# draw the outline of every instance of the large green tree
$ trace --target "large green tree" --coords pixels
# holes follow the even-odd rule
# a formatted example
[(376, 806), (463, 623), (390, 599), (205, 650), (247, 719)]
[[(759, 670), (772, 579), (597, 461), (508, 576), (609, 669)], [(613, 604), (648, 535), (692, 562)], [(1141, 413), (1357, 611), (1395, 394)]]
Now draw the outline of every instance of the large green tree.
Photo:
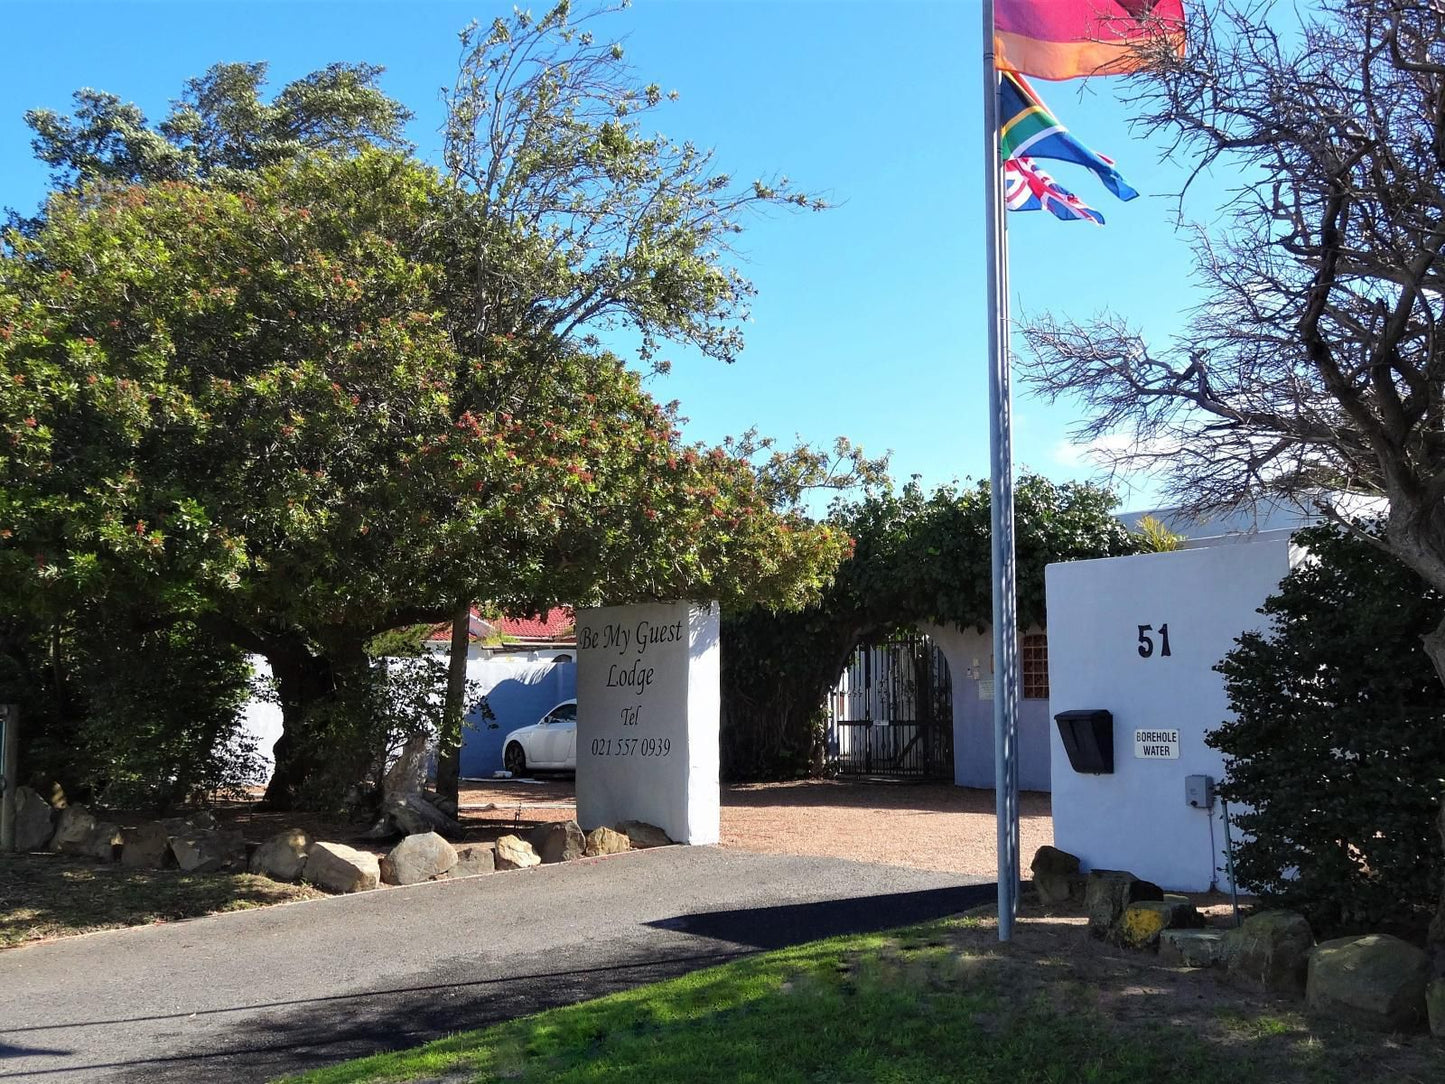
[[(499, 336), (517, 336), (558, 350), (583, 348), (605, 333), (633, 335), (641, 363), (665, 370), (657, 351), (664, 340), (693, 347), (704, 356), (731, 362), (743, 345), (740, 329), (753, 288), (732, 261), (731, 242), (747, 213), (769, 207), (820, 208), (821, 202), (781, 181), (740, 183), (715, 167), (712, 154), (656, 134), (648, 116), (672, 96), (634, 76), (616, 39), (603, 34), (616, 7), (594, 7), (579, 15), (568, 0), (561, 0), (539, 16), (524, 10), (463, 31), (460, 71), (447, 98), (445, 164), (458, 198), (455, 231), (466, 239), (455, 279), (468, 285), (470, 294), (454, 311), (459, 348), (466, 359), (487, 359)], [(478, 587), (464, 579), (458, 585), (452, 628), (452, 669), (438, 788), (454, 792), (460, 742), (461, 684), (467, 646), (469, 600), (478, 596)], [(525, 405), (535, 386), (531, 372), (519, 366), (514, 380), (456, 398), (455, 409), (487, 412)]]
[(31, 144), (37, 157), (53, 167), (52, 182), (60, 189), (80, 188), (97, 183), (147, 184), (163, 181), (217, 182), (235, 187), (247, 185), (257, 171), (307, 153), (347, 156), (368, 147), (405, 150), (404, 127), (411, 113), (379, 89), (380, 66), (336, 63), (285, 85), (269, 102), (263, 99), (268, 67), (265, 63), (219, 63), (188, 83), (163, 120), (153, 124), (137, 106), (109, 93), (87, 88), (74, 93), (72, 114), (34, 108), (24, 118), (35, 134)]
[[(722, 361), (735, 357), (752, 287), (733, 264), (730, 243), (753, 208), (821, 206), (783, 181), (737, 183), (714, 168), (711, 155), (643, 131), (640, 120), (666, 96), (632, 77), (618, 45), (595, 38), (587, 26), (611, 8), (578, 17), (562, 2), (537, 19), (524, 12), (464, 32), (460, 72), (449, 95), (444, 177), (410, 218), (357, 200), (337, 174), (315, 183), (319, 162), (367, 158), (367, 148), (398, 146), (405, 112), (376, 89), (377, 68), (334, 66), (287, 87), (268, 104), (261, 100), (264, 65), (220, 65), (192, 84), (159, 126), (110, 96), (81, 92), (74, 117), (33, 113), (37, 152), (57, 167), (58, 184), (90, 194), (120, 180), (152, 188), (178, 180), (245, 193), (263, 212), (279, 200), (334, 224), (318, 258), (366, 296), (350, 312), (317, 314), (305, 332), (291, 321), (308, 310), (287, 300), (284, 322), (265, 312), (267, 350), (311, 360), (331, 340), (367, 339), (390, 308), (395, 322), (426, 314), (416, 340), (398, 345), (427, 356), (430, 402), (447, 420), (446, 436), (405, 465), (408, 513), (423, 500), (413, 489), (418, 473), (432, 471), (424, 517), (384, 536), (412, 562), (383, 560), (375, 569), (325, 533), (278, 591), (249, 595), (253, 612), (216, 611), (238, 640), (258, 623), (237, 616), (327, 614), (331, 593), (346, 597), (345, 613), (328, 618), (345, 643), (318, 642), (313, 622), (278, 662), (284, 702), (309, 702), (357, 667), (359, 624), (453, 617), (453, 665), (442, 738), (442, 787), (455, 780), (468, 603), (479, 598), (508, 608), (687, 594), (792, 606), (815, 592), (844, 545), (836, 528), (809, 526), (797, 511), (803, 490), (870, 475), (877, 467), (852, 448), (779, 450), (751, 435), (717, 450), (683, 447), (673, 412), (658, 408), (598, 336), (631, 334), (644, 369), (662, 371), (661, 341), (681, 342)], [(309, 420), (281, 422), (313, 443), (313, 459), (336, 441), (357, 461), (388, 462), (345, 424), (320, 421), (310, 401), (276, 407)], [(512, 439), (511, 457), (475, 476), (452, 461), (463, 435), (482, 440)], [(401, 260), (422, 264), (422, 282), (382, 282), (356, 259), (381, 242)], [(241, 310), (266, 293), (286, 299), (302, 277), (258, 281), (225, 320), (245, 324)], [(353, 507), (372, 501), (389, 476), (360, 470)], [(271, 796), (281, 802), (306, 769), (301, 757), (295, 772), (278, 770)], [(344, 386), (348, 359), (322, 365), (315, 379)], [(290, 495), (303, 519), (317, 506), (314, 474), (305, 494)], [(325, 573), (300, 599), (290, 593), (307, 567)], [(235, 260), (253, 267), (282, 257), (261, 247)], [(280, 524), (271, 536), (300, 542), (295, 524)], [(281, 742), (284, 763), (299, 721)], [(280, 381), (281, 399), (301, 389)]]
[[(158, 616), (192, 613), (205, 627), (269, 658), (287, 718), (271, 794), (290, 802), (325, 751), (306, 739), (308, 711), (365, 673), (365, 639), (383, 629), (443, 614), (458, 582), (509, 607), (676, 596), (759, 597), (787, 606), (812, 597), (847, 544), (838, 530), (809, 524), (797, 510), (798, 463), (755, 466), (723, 450), (684, 446), (673, 417), (642, 390), (640, 378), (606, 352), (499, 335), (484, 358), (463, 358), (448, 322), (450, 233), (433, 227), (449, 214), (452, 195), (431, 170), (375, 150), (350, 159), (301, 159), (258, 175), (243, 193), (176, 183), (54, 195), (33, 235), (10, 232), (0, 272), (0, 474), (0, 579), (9, 600), (32, 609), (121, 594), (153, 600)], [(456, 411), (456, 397), (492, 401), (521, 367), (533, 375), (528, 397), (513, 410)]]
[[(83, 735), (114, 734), (107, 747), (122, 749), (129, 730), (151, 758), (151, 779), (180, 781), (193, 772), (185, 765), (160, 768), (165, 750), (184, 754), (193, 766), (220, 750), (200, 750), (194, 741), (167, 739), (142, 717), (175, 718), (178, 735), (221, 734), (244, 676), (204, 699), (179, 671), (190, 666), (233, 676), (232, 647), (209, 632), (186, 629), (185, 616), (198, 597), (182, 574), (159, 577), (141, 561), (138, 582), (102, 587), (99, 562), (71, 570), (67, 581), (45, 554), (65, 551), (49, 544), (33, 552), (46, 589), (40, 593), (23, 577), (7, 579), (0, 588), (11, 603), (0, 637), (10, 696), (26, 704), (26, 734), (35, 740), (30, 766), (89, 792), (98, 778), (96, 750), (81, 749)], [(137, 107), (101, 90), (78, 90), (70, 115), (40, 108), (27, 113), (36, 155), (53, 167), (52, 180), (58, 190), (83, 193), (121, 184), (156, 184), (174, 181), (244, 187), (260, 169), (306, 155), (347, 156), (370, 146), (404, 149), (403, 128), (410, 114), (378, 89), (379, 67), (337, 63), (288, 84), (266, 99), (266, 64), (218, 64), (187, 84), (164, 118), (153, 125)], [(125, 709), (114, 695), (91, 695), (97, 674), (123, 671), (126, 653), (151, 652), (144, 665), (157, 679), (143, 710)], [(57, 524), (83, 518), (86, 503), (101, 515), (117, 493), (80, 488), (68, 496), (52, 491), (44, 508), (29, 508), (30, 528), (39, 514)], [(43, 219), (12, 215), (13, 226), (32, 234)], [(106, 629), (126, 629), (112, 640), (97, 632), (96, 609), (103, 607)], [(75, 446), (71, 460), (93, 462), (98, 452)], [(119, 545), (121, 527), (102, 523), (111, 547)], [(131, 558), (145, 553), (146, 537), (133, 533)], [(107, 716), (102, 700), (133, 724), (116, 727), (116, 711)], [(166, 657), (172, 660), (167, 678), (154, 670)], [(121, 564), (112, 560), (105, 575), (114, 578)], [(76, 548), (84, 565), (85, 541)]]

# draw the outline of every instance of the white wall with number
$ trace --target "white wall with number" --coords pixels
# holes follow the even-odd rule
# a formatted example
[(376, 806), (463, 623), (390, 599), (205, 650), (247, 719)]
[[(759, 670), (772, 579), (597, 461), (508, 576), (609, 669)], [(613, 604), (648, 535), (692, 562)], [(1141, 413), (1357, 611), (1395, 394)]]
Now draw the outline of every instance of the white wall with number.
[(1243, 631), (1262, 628), (1266, 619), (1256, 611), (1290, 570), (1293, 550), (1286, 538), (1164, 553), (1050, 565), (1046, 571), (1051, 713), (1080, 709), (1106, 709), (1113, 714), (1114, 774), (1079, 774), (1071, 766), (1056, 726), (1052, 728), (1052, 806), (1055, 846), (1079, 856), (1085, 869), (1123, 869), (1173, 890), (1204, 891), (1214, 883), (1228, 888), (1220, 804), (1210, 811), (1193, 808), (1186, 801), (1186, 776), (1204, 774), (1219, 780), (1223, 774), (1223, 755), (1205, 745), (1204, 736), (1229, 716), (1222, 678), (1214, 669)]
[(677, 843), (712, 844), (719, 840), (719, 614), (717, 604), (661, 603), (579, 610), (577, 617), (577, 755), (576, 796), (578, 820), (584, 830), (636, 819), (660, 827)]

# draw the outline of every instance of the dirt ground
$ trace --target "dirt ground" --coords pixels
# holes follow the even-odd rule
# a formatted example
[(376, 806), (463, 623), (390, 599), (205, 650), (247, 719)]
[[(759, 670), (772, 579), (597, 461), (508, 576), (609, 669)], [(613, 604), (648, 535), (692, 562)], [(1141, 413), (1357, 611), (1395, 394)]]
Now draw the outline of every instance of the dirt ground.
[[(1009, 944), (998, 943), (996, 912), (980, 907), (949, 932), (948, 939), (960, 949), (959, 967), (983, 972), (1002, 988), (1009, 989), (1017, 1006), (1043, 1001), (1058, 1012), (1094, 1010), (1115, 1024), (1144, 1034), (1163, 1035), (1183, 1029), (1238, 1056), (1248, 1077), (1277, 1084), (1311, 1084), (1378, 1081), (1393, 1084), (1436, 1084), (1445, 1079), (1445, 1047), (1425, 1033), (1381, 1035), (1308, 1015), (1299, 999), (1270, 995), (1222, 980), (1218, 971), (1167, 965), (1154, 953), (1131, 951), (1089, 937), (1083, 915), (1049, 911), (1026, 895)], [(1193, 897), (1211, 925), (1228, 926), (1228, 906), (1220, 896)], [(1081, 1065), (1078, 1080), (1092, 1079), (1087, 1066)]]
[[(721, 845), (754, 852), (839, 857), (929, 870), (992, 876), (996, 872), (994, 792), (934, 783), (806, 780), (790, 782), (723, 786), (721, 798)], [(483, 839), (548, 820), (566, 820), (575, 815), (574, 788), (571, 778), (554, 778), (536, 782), (517, 780), (465, 781), (461, 792), (463, 822)], [(1037, 847), (1053, 842), (1049, 795), (1026, 791), (1020, 799), (1020, 851), (1025, 867)]]

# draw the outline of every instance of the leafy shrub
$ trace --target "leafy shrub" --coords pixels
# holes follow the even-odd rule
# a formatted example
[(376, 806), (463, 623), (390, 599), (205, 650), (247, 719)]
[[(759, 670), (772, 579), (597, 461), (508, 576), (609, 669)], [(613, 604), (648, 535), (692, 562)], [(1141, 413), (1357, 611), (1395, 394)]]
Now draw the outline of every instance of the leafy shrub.
[[(378, 810), (384, 774), (408, 741), (421, 734), (434, 741), (442, 720), (447, 674), (445, 658), (425, 653), (417, 658), (376, 658), (362, 672), (351, 674), (335, 695), (315, 703), (308, 716), (304, 739), (316, 748), (303, 750), (301, 754), (321, 767), (308, 775), (298, 799), (302, 808), (342, 812), (366, 818)], [(465, 715), (484, 720), (494, 718), (476, 682), (467, 682)]]
[(1226, 756), (1225, 798), (1249, 809), (1238, 813), (1235, 861), (1239, 882), (1279, 904), (1303, 911), (1322, 932), (1390, 928), (1417, 931), (1428, 919), (1440, 881), (1443, 848), (1434, 826), (1445, 775), (1445, 698), (1420, 638), (1438, 623), (1445, 601), (1401, 565), (1366, 542), (1330, 528), (1316, 528), (1297, 536), (1312, 558), (1289, 575), (1260, 611), (1274, 620), (1272, 632), (1245, 634), (1217, 669), (1223, 674), (1231, 708), (1237, 715), (1206, 739)]
[(21, 705), (22, 772), (40, 784), (58, 780), (70, 796), (112, 808), (168, 808), (227, 795), (262, 779), (254, 741), (243, 730), (242, 709), (249, 691), (250, 668), (243, 653), (186, 621), (154, 627), (100, 611), (87, 622), (59, 623), (44, 631), (12, 623), (5, 628), (0, 659), (0, 700), (11, 700)]

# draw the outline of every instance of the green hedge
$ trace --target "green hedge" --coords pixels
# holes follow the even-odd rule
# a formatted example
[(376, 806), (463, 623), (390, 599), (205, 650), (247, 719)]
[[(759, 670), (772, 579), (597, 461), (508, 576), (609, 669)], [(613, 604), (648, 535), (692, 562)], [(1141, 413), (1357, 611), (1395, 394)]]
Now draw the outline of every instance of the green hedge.
[(1270, 635), (1246, 634), (1220, 665), (1235, 718), (1207, 739), (1227, 756), (1226, 798), (1250, 809), (1237, 815), (1236, 866), (1240, 883), (1278, 903), (1304, 912), (1322, 934), (1373, 929), (1422, 930), (1437, 899), (1443, 848), (1434, 824), (1445, 783), (1445, 693), (1422, 647), (1421, 636), (1438, 623), (1445, 601), (1405, 568), (1364, 541), (1328, 527), (1298, 535), (1311, 559), (1291, 574), (1260, 610), (1274, 621)]

